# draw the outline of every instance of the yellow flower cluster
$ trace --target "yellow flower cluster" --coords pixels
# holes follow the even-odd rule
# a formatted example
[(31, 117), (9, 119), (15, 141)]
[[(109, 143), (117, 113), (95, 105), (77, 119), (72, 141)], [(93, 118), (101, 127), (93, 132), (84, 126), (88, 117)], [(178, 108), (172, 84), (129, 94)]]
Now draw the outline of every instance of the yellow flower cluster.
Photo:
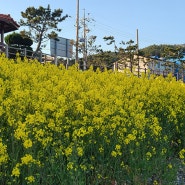
[(20, 175), (20, 168), (26, 165), (27, 166), (29, 167), (34, 164), (39, 167), (41, 166), (41, 165), (40, 161), (38, 161), (34, 159), (33, 159), (32, 155), (28, 154), (24, 154), (26, 155), (21, 158), (21, 162), (16, 164), (17, 165), (13, 168), (11, 176), (19, 177)]
[(40, 165), (40, 162), (38, 162), (34, 159), (33, 159), (32, 155), (28, 154), (27, 154), (21, 158), (21, 164), (23, 165), (27, 165), (31, 163), (35, 163)]
[(33, 176), (29, 176), (24, 179), (27, 180), (28, 184), (35, 182), (35, 178)]
[(181, 159), (185, 159), (185, 149), (182, 149), (179, 153), (180, 160)]
[(121, 150), (121, 145), (116, 145), (115, 148), (116, 149), (112, 151), (111, 154), (113, 157), (121, 156), (122, 155)]
[[(58, 67), (48, 64), (42, 65), (36, 61), (26, 59), (22, 62), (20, 59), (14, 60), (9, 60), (5, 57), (1, 55), (0, 60), (0, 132), (1, 136), (0, 143), (0, 165), (2, 165), (2, 173), (0, 173), (0, 178), (6, 176), (5, 180), (0, 182), (0, 184), (10, 184), (11, 181), (17, 181), (21, 184), (42, 182), (42, 184), (60, 184), (66, 176), (66, 184), (72, 184), (77, 178), (79, 183), (87, 182), (90, 184), (107, 184), (107, 182), (117, 178), (118, 184), (123, 183), (126, 178), (130, 183), (135, 174), (148, 178), (152, 169), (156, 169), (156, 173), (161, 172), (166, 172), (165, 168), (174, 168), (173, 162), (166, 159), (179, 154), (179, 158), (184, 159), (185, 105), (185, 84), (178, 82), (171, 76), (166, 78), (143, 75), (139, 78), (135, 76), (127, 71), (123, 73), (108, 71), (100, 72), (98, 69), (95, 73), (92, 69), (85, 71), (79, 71), (77, 66), (72, 66), (67, 70), (62, 67)], [(161, 166), (162, 169), (157, 171), (156, 166)]]
[(13, 168), (12, 172), (12, 176), (19, 177), (20, 176), (20, 172), (19, 165), (20, 167), (19, 163), (15, 165), (17, 166)]
[(8, 159), (7, 146), (2, 143), (2, 139), (0, 137), (0, 165), (4, 164), (2, 163), (7, 163)]

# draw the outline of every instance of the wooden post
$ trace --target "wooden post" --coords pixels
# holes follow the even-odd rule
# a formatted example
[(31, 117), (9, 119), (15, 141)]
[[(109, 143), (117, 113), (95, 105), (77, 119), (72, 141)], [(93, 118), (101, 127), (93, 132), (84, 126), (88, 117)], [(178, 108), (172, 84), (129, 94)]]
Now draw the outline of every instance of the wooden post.
[(9, 48), (7, 44), (5, 47), (5, 52), (7, 59), (9, 56)]

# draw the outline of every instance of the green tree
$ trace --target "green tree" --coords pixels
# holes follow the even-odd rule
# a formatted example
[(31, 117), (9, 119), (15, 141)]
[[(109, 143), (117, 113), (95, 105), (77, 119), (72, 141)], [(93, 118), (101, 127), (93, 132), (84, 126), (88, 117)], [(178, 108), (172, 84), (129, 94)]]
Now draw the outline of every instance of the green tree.
[[(185, 67), (184, 52), (183, 48), (179, 46), (172, 46), (170, 47), (166, 47), (165, 50), (165, 58), (167, 67), (169, 65), (175, 65), (173, 66), (177, 69), (178, 73), (178, 79), (182, 79), (184, 82), (184, 71)], [(171, 62), (168, 62), (169, 61)]]
[[(5, 41), (6, 43), (9, 47), (9, 57), (11, 58), (15, 58), (17, 52), (24, 57), (25, 54), (27, 55), (27, 57), (31, 56), (31, 55), (33, 51), (32, 47), (31, 46), (33, 43), (32, 39), (29, 37), (25, 35), (23, 35), (20, 33), (12, 32), (14, 33), (9, 34), (5, 37)], [(24, 53), (23, 54), (25, 48), (26, 49), (26, 53)]]
[[(117, 67), (117, 62), (119, 59), (118, 54), (119, 50), (116, 44), (115, 37), (113, 36), (107, 36), (103, 37), (104, 41), (107, 42), (107, 45), (113, 45), (114, 49), (115, 50), (111, 52), (110, 50), (108, 53), (112, 54), (110, 56), (109, 54), (108, 66), (112, 66), (112, 69), (114, 64), (116, 61), (116, 65)], [(108, 52), (104, 52), (105, 55), (107, 55), (107, 53)]]
[(102, 53), (101, 45), (96, 45), (96, 42), (95, 44), (97, 37), (97, 36), (92, 35), (88, 37), (87, 42), (87, 47), (86, 45), (87, 51), (87, 67), (89, 67), (93, 65), (93, 66), (97, 66), (95, 67), (96, 69), (99, 65), (99, 68), (101, 65), (101, 67), (105, 66), (105, 62), (102, 66), (101, 63), (101, 61), (95, 61), (98, 60), (98, 56), (102, 54), (99, 53)]
[(184, 79), (185, 59), (184, 61), (185, 44), (184, 46), (183, 44), (173, 45), (162, 44), (160, 45), (152, 45), (142, 49), (140, 51), (142, 55), (151, 59), (151, 56), (154, 56), (158, 58), (162, 57), (163, 59), (163, 66), (164, 66), (166, 71), (171, 70), (172, 67), (174, 67), (174, 71), (176, 76), (177, 74), (177, 79)]
[(113, 68), (113, 64), (115, 60), (115, 53), (110, 51), (103, 51), (102, 49), (98, 49), (96, 54), (90, 55), (88, 57), (88, 66), (93, 66), (94, 70), (97, 70), (95, 69), (100, 68), (102, 70), (104, 70), (104, 68), (111, 69)]
[(130, 41), (126, 42), (127, 48), (126, 46), (125, 53), (127, 58), (129, 58), (130, 67), (130, 71), (133, 72), (133, 66), (137, 65), (137, 59), (134, 59), (134, 55), (138, 54), (137, 53), (137, 45), (136, 43), (135, 45), (133, 40), (128, 40)]
[(135, 60), (134, 55), (138, 54), (137, 51), (137, 44), (135, 44), (133, 40), (130, 40), (127, 42), (126, 43), (122, 41), (120, 44), (123, 46), (119, 47), (116, 44), (116, 42), (114, 36), (107, 36), (103, 38), (107, 43), (107, 45), (111, 45), (114, 44), (114, 60), (111, 61), (115, 62), (116, 68), (118, 68), (118, 63), (124, 64), (125, 68), (128, 67), (128, 62), (130, 65), (130, 71), (133, 72), (133, 67), (138, 64), (137, 63), (136, 58)]
[(29, 7), (23, 12), (21, 12), (23, 19), (20, 20), (20, 25), (29, 27), (29, 31), (25, 32), (26, 34), (30, 36), (37, 45), (36, 49), (33, 54), (37, 54), (38, 52), (44, 45), (42, 45), (45, 41), (51, 38), (57, 38), (58, 34), (58, 32), (62, 31), (58, 27), (58, 23), (59, 23), (65, 20), (68, 16), (69, 15), (62, 16), (63, 10), (61, 9), (56, 9), (53, 11), (51, 11), (51, 9), (49, 5), (47, 6), (49, 7), (45, 8), (41, 6), (38, 8), (33, 7)]

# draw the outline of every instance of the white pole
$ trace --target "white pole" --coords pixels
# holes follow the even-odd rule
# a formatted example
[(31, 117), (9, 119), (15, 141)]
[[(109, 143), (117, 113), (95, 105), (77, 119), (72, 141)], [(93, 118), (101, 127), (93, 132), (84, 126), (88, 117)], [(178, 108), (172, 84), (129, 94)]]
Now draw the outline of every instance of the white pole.
[(78, 52), (79, 48), (78, 50), (79, 42), (79, 0), (77, 0), (77, 5), (76, 10), (77, 8), (76, 12), (77, 10), (76, 15), (76, 59), (75, 63), (76, 63), (80, 62), (78, 60)]
[(84, 49), (83, 56), (84, 54), (83, 59), (83, 70), (86, 70), (86, 63), (87, 54), (87, 50), (86, 46), (87, 48), (86, 41), (87, 43), (86, 32), (86, 21), (85, 12), (85, 8), (84, 11), (84, 16), (83, 20), (84, 30)]

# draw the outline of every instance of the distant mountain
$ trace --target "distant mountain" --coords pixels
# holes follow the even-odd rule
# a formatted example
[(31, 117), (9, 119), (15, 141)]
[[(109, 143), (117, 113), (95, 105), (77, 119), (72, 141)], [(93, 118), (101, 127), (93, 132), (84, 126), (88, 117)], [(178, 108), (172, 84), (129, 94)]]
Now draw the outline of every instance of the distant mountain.
[(159, 45), (153, 45), (146, 47), (142, 49), (140, 49), (140, 55), (147, 57), (153, 56), (160, 57), (164, 57), (177, 55), (179, 53), (185, 52), (185, 44), (178, 44), (172, 45), (163, 44)]
[(179, 44), (179, 46), (185, 47), (185, 44)]

